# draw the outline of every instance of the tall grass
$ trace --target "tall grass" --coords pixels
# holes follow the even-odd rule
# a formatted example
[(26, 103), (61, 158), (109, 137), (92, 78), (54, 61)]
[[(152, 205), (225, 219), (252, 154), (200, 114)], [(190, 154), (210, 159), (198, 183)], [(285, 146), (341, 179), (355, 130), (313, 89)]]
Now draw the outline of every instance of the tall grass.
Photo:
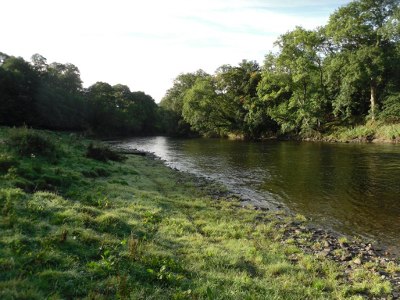
[(49, 137), (49, 135), (42, 132), (31, 130), (26, 127), (19, 128), (14, 128), (9, 131), (9, 135), (5, 142), (11, 150), (21, 156), (40, 156), (54, 160), (58, 158), (60, 150), (57, 146), (55, 141)]
[(365, 125), (361, 125), (355, 126), (351, 128), (345, 127), (341, 128), (337, 128), (332, 132), (326, 135), (326, 139), (331, 140), (336, 140), (345, 142), (348, 141), (361, 141), (359, 142), (368, 141), (391, 142), (400, 142), (400, 124), (385, 124), (377, 122), (370, 122)]

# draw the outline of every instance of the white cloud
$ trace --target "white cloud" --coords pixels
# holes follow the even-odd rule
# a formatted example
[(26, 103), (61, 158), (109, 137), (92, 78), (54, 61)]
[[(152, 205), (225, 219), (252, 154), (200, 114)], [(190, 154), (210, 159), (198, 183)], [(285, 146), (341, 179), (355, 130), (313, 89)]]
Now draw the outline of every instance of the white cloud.
[(130, 0), (99, 1), (89, 0), (35, 0), (6, 0), (1, 3), (0, 34), (0, 51), (29, 59), (32, 54), (39, 53), (46, 57), (49, 61), (70, 62), (78, 66), (86, 86), (98, 81), (127, 84), (133, 90), (143, 90), (159, 101), (179, 73), (195, 71), (200, 68), (212, 73), (220, 65), (228, 63), (235, 64), (244, 59), (255, 59), (261, 63), (265, 53), (272, 49), (273, 42), (279, 35), (299, 25), (310, 29), (325, 23), (330, 12), (339, 5), (349, 2), (345, 0), (325, 0), (322, 6), (321, 1), (307, 0), (301, 2), (285, 0), (206, 0), (198, 1), (168, 0), (148, 0), (144, 1)]

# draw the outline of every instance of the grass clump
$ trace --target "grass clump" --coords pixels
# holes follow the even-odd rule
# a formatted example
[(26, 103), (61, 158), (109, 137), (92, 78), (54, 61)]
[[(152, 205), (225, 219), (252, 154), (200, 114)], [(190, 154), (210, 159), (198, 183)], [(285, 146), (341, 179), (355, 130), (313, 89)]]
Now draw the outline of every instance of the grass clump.
[(345, 127), (337, 128), (332, 132), (326, 135), (325, 139), (330, 140), (335, 140), (343, 142), (355, 141), (358, 142), (371, 142), (375, 140), (381, 142), (400, 142), (400, 124), (386, 124), (381, 122), (371, 121), (364, 125), (358, 125), (351, 128)]
[(29, 129), (26, 126), (21, 128), (15, 128), (11, 130), (9, 135), (6, 140), (6, 144), (16, 153), (21, 156), (32, 156), (30, 157), (40, 156), (51, 159), (56, 160), (59, 154), (59, 150), (54, 141), (45, 133)]

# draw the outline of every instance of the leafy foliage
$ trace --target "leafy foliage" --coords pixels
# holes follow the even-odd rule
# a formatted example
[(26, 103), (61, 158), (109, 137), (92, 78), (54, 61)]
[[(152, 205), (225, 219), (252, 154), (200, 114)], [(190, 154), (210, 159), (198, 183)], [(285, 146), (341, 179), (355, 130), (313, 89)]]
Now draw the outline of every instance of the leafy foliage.
[(238, 66), (222, 65), (213, 75), (197, 76), (193, 74), (183, 74), (177, 77), (173, 88), (167, 92), (163, 105), (174, 112), (176, 120), (182, 119), (202, 135), (217, 136), (235, 135), (250, 138), (264, 137), (272, 133), (308, 136), (310, 132), (323, 133), (333, 128), (332, 124), (355, 125), (378, 117), (389, 122), (398, 122), (398, 94), (400, 90), (400, 48), (399, 44), (400, 4), (398, 0), (355, 0), (340, 8), (331, 15), (328, 24), (315, 30), (309, 30), (299, 27), (280, 36), (275, 44), (278, 49), (277, 53), (267, 53), (262, 69), (255, 62), (243, 60)]
[(400, 123), (400, 93), (397, 94), (388, 96), (384, 101), (383, 104), (383, 108), (381, 113), (380, 114), (380, 118), (388, 122), (399, 123)]
[(267, 112), (281, 127), (282, 132), (298, 131), (303, 130), (316, 129), (321, 125), (326, 110), (327, 104), (323, 79), (322, 52), (321, 46), (323, 38), (319, 32), (311, 31), (298, 27), (293, 31), (289, 32), (281, 36), (276, 43), (280, 49), (279, 55), (270, 55), (266, 57), (265, 65), (261, 83), (258, 90), (260, 98), (267, 103)]
[(46, 58), (38, 54), (33, 55), (30, 63), (23, 59), (1, 54), (2, 60), (0, 67), (0, 125), (18, 126), (25, 125), (42, 128), (61, 130), (85, 130), (101, 135), (134, 135), (153, 134), (159, 127), (159, 113), (157, 105), (151, 97), (142, 92), (131, 92), (127, 86), (118, 84), (113, 87), (106, 83), (98, 82), (87, 89), (83, 89), (79, 69), (74, 65), (69, 63), (65, 64), (55, 63), (48, 64)]
[(190, 124), (185, 120), (182, 114), (184, 102), (184, 98), (188, 90), (190, 90), (194, 85), (197, 79), (205, 78), (209, 76), (207, 73), (202, 70), (198, 70), (197, 72), (180, 74), (175, 79), (173, 85), (166, 93), (160, 103), (160, 106), (162, 114), (163, 126), (167, 134), (175, 136), (188, 136), (193, 135)]

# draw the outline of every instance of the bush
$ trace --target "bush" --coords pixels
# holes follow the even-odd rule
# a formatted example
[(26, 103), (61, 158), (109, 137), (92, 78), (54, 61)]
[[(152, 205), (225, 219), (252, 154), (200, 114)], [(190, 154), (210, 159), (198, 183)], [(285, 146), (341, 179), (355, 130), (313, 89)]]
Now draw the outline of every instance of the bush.
[(105, 162), (109, 160), (116, 161), (122, 161), (124, 157), (109, 148), (105, 146), (101, 145), (95, 145), (92, 143), (90, 143), (87, 149), (86, 156), (86, 157), (100, 161), (101, 161)]
[(55, 143), (46, 135), (30, 129), (24, 127), (22, 128), (12, 129), (9, 137), (6, 141), (6, 143), (11, 149), (17, 153), (22, 156), (40, 156), (52, 159), (56, 159), (58, 154), (58, 150)]
[(381, 111), (380, 115), (380, 119), (381, 119), (386, 122), (390, 122), (394, 123), (400, 121), (400, 93), (392, 95), (391, 95), (384, 100), (382, 113)]

